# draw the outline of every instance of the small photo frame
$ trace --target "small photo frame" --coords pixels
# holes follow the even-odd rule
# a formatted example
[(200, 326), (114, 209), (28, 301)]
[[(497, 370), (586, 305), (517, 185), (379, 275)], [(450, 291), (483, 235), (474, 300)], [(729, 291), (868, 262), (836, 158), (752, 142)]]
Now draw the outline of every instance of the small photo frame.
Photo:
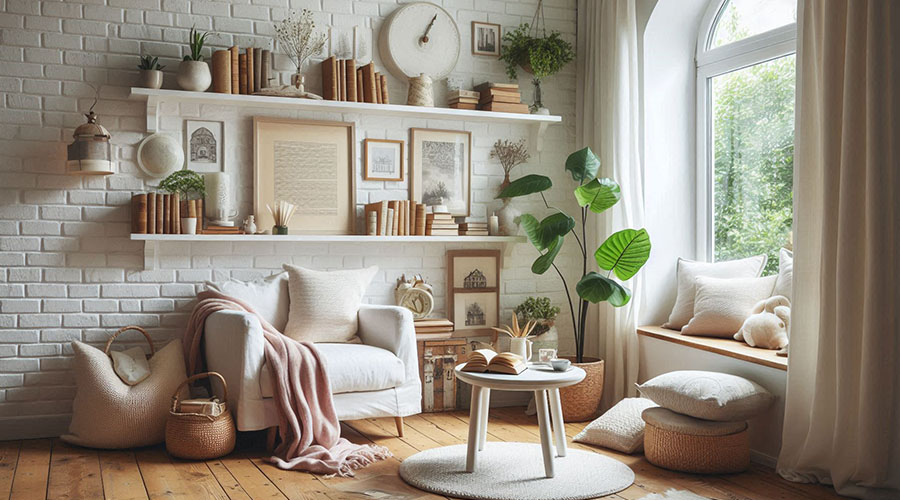
[(404, 157), (405, 141), (401, 140), (369, 139), (364, 139), (364, 180), (381, 181), (404, 181)]
[(224, 122), (214, 121), (186, 120), (185, 133), (185, 153), (187, 168), (196, 172), (203, 173), (224, 172), (224, 151), (223, 142)]
[(501, 44), (501, 26), (497, 24), (474, 21), (472, 21), (472, 54), (477, 55), (500, 56)]
[(448, 316), (453, 320), (456, 337), (491, 335), (491, 327), (499, 327), (499, 290), (501, 262), (501, 254), (499, 250), (452, 250), (447, 252), (448, 290), (447, 297)]

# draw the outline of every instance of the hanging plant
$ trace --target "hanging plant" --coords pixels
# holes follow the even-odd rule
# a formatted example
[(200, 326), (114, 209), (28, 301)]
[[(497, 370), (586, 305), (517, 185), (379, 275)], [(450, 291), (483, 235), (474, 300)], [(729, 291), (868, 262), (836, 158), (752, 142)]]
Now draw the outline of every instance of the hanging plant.
[(567, 64), (574, 59), (574, 50), (571, 44), (562, 38), (558, 31), (554, 31), (549, 34), (535, 37), (530, 24), (524, 23), (514, 30), (506, 33), (503, 37), (504, 44), (502, 48), (500, 59), (506, 64), (507, 75), (514, 81), (517, 77), (517, 71), (520, 66), (539, 80), (557, 73)]

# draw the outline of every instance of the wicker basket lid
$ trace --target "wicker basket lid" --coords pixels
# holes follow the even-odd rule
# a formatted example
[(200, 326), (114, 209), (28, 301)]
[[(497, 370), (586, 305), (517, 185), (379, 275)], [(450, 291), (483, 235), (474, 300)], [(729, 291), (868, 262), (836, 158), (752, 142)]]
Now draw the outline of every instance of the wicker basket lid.
[(84, 116), (87, 118), (87, 123), (81, 125), (75, 129), (73, 136), (76, 137), (104, 137), (109, 138), (110, 136), (109, 132), (100, 124), (96, 122), (98, 117), (92, 110)]

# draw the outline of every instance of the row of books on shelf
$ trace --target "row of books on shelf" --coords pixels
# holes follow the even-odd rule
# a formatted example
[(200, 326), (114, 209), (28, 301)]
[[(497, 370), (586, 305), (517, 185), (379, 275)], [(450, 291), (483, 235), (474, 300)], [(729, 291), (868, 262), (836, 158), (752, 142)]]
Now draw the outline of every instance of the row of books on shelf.
[(151, 193), (132, 194), (132, 201), (131, 232), (135, 234), (184, 234), (188, 231), (182, 227), (183, 219), (196, 219), (196, 233), (205, 234), (242, 234), (242, 228), (235, 226), (224, 226), (208, 224), (204, 228), (203, 199), (181, 200), (178, 194)]
[(483, 110), (488, 111), (518, 113), (529, 113), (528, 105), (521, 102), (521, 94), (517, 83), (505, 83), (485, 82), (470, 90), (453, 90), (448, 95), (448, 107), (456, 109)]
[(458, 223), (449, 212), (428, 213), (425, 204), (415, 202), (408, 200), (385, 200), (378, 202), (366, 204), (364, 210), (366, 225), (366, 234), (372, 236), (485, 236), (489, 234), (487, 222), (482, 221), (466, 220)]
[(328, 100), (385, 104), (390, 103), (386, 76), (376, 71), (373, 62), (358, 68), (354, 59), (338, 59), (332, 56), (321, 62), (323, 99)]
[(272, 53), (269, 49), (251, 48), (246, 48), (243, 54), (238, 46), (233, 46), (228, 49), (214, 51), (212, 57), (212, 83), (211, 88), (213, 92), (231, 94), (253, 94), (264, 88), (268, 87), (272, 76)]

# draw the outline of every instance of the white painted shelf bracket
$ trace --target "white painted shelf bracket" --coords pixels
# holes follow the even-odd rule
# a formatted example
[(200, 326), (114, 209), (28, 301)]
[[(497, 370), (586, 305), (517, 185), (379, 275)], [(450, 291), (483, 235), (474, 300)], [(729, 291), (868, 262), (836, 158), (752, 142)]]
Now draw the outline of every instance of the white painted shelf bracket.
[(156, 95), (148, 95), (147, 98), (146, 110), (147, 120), (147, 133), (154, 133), (158, 131), (159, 109), (161, 98)]
[(551, 123), (545, 122), (540, 122), (531, 126), (531, 137), (533, 146), (536, 151), (543, 151), (543, 141), (545, 133), (550, 124)]
[(160, 241), (156, 240), (144, 240), (144, 270), (157, 270), (159, 260), (158, 258)]

